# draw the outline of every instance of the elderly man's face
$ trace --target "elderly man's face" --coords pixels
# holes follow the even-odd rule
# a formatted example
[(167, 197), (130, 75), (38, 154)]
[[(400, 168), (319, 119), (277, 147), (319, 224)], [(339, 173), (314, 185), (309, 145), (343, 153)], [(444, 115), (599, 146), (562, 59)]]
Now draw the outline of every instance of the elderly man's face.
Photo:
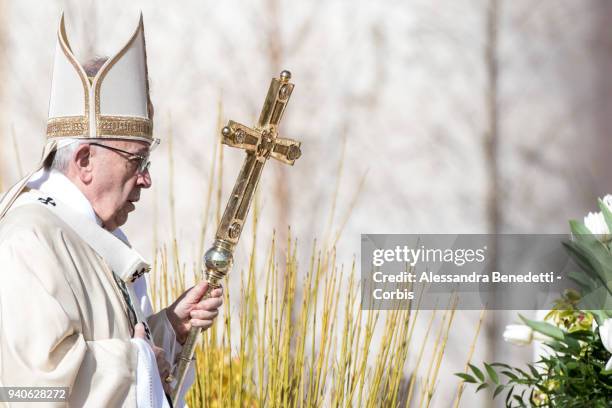
[[(102, 221), (105, 229), (111, 231), (126, 223), (129, 213), (135, 209), (135, 204), (140, 198), (141, 189), (150, 187), (152, 183), (148, 169), (141, 173), (138, 169), (138, 160), (129, 160), (128, 155), (97, 146), (90, 146), (96, 151), (92, 157), (94, 163), (92, 176), (97, 199), (92, 204), (97, 215)], [(148, 156), (149, 146), (146, 142), (132, 141), (104, 141), (104, 145), (139, 155)]]

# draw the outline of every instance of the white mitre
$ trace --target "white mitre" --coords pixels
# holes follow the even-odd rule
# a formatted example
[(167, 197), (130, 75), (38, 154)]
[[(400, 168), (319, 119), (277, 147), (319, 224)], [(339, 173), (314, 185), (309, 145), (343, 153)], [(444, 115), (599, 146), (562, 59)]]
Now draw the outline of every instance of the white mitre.
[(63, 14), (60, 21), (54, 62), (47, 128), (47, 141), (39, 164), (33, 171), (13, 186), (8, 191), (0, 200), (0, 219), (4, 216), (33, 174), (42, 168), (55, 150), (65, 144), (68, 140), (79, 139), (121, 139), (145, 141), (153, 145), (159, 142), (152, 137), (152, 108), (150, 102), (143, 20), (141, 15), (136, 29), (126, 44), (112, 57), (107, 60), (93, 78), (88, 78), (87, 74), (72, 52), (66, 33)]

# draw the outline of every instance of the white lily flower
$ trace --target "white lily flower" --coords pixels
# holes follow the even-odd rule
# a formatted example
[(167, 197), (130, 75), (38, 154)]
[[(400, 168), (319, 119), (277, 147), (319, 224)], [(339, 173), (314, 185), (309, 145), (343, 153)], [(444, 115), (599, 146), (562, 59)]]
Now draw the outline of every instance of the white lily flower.
[[(599, 328), (600, 337), (604, 347), (608, 352), (612, 353), (612, 318), (607, 318), (604, 322)], [(608, 361), (605, 367), (605, 370), (612, 370), (612, 356)]]
[(609, 210), (610, 209), (612, 212), (612, 194), (607, 194), (602, 200)]
[[(587, 229), (601, 241), (607, 241), (610, 237), (610, 232), (602, 213), (600, 212), (595, 213), (589, 212), (587, 216), (584, 219), (584, 223)], [(607, 198), (610, 197), (609, 201), (610, 201), (612, 205), (612, 196), (606, 196), (605, 199), (609, 199)]]

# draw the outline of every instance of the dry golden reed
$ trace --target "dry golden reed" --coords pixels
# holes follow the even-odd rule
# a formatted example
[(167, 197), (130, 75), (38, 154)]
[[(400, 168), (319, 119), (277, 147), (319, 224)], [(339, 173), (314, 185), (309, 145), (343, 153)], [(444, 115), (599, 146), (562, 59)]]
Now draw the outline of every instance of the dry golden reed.
[[(254, 261), (241, 273), (230, 275), (230, 279), (240, 279), (240, 291), (235, 294), (225, 290), (223, 312), (213, 327), (202, 335), (201, 345), (196, 352), (197, 379), (186, 399), (190, 407), (283, 407), (356, 406), (362, 407), (407, 406), (409, 400), (416, 406), (429, 406), (435, 386), (454, 313), (452, 309), (445, 311), (435, 339), (432, 356), (424, 355), (437, 312), (432, 310), (427, 331), (417, 342), (420, 346), (416, 353), (416, 365), (410, 379), (406, 379), (406, 371), (419, 313), (418, 309), (383, 311), (361, 309), (359, 288), (355, 279), (355, 264), (346, 273), (336, 263), (333, 251), (323, 252), (314, 243), (309, 266), (303, 275), (298, 273), (296, 243), (290, 239), (282, 263), (276, 259), (276, 244), (273, 239), (264, 267), (258, 271)], [(170, 270), (180, 264), (163, 247), (158, 254), (151, 277), (151, 290), (156, 307), (161, 307), (184, 291), (185, 277)], [(418, 376), (421, 381), (421, 391), (413, 393)], [(422, 374), (423, 358), (428, 361)]]

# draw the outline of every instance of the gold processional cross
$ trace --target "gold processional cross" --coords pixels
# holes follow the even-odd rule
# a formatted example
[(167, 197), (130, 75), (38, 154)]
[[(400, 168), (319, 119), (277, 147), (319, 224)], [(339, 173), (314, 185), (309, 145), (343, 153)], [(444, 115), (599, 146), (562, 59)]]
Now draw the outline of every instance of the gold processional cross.
[[(301, 156), (300, 142), (289, 139), (278, 138), (278, 126), (294, 87), (290, 82), (291, 76), (290, 71), (282, 71), (279, 78), (272, 79), (257, 125), (251, 128), (231, 120), (222, 130), (223, 143), (229, 146), (241, 148), (246, 151), (246, 157), (216, 233), (214, 244), (205, 254), (204, 259), (208, 288), (204, 298), (208, 297), (213, 289), (220, 286), (220, 282), (229, 271), (233, 260), (233, 250), (239, 239), (259, 180), (266, 161), (271, 157), (284, 163), (291, 165)], [(186, 374), (194, 355), (197, 340), (201, 329), (192, 327), (181, 352), (176, 372), (176, 385), (171, 394), (173, 405), (177, 406)], [(172, 382), (175, 378), (170, 376), (167, 380)]]

